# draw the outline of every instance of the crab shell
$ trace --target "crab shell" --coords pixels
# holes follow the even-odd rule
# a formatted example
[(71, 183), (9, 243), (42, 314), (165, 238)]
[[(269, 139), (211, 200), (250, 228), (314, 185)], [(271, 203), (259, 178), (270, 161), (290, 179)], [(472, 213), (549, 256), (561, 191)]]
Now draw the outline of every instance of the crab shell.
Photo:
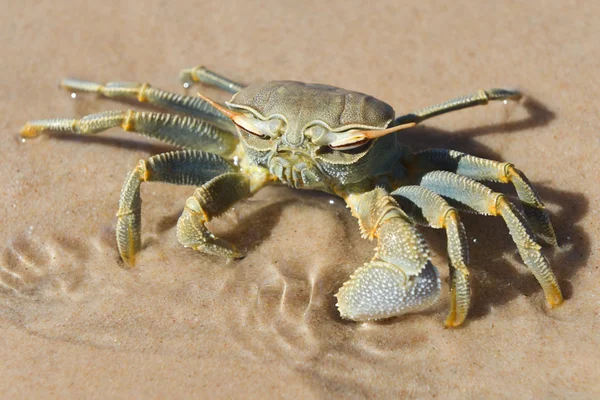
[[(381, 130), (386, 128), (394, 118), (395, 112), (389, 104), (365, 94), (320, 84), (310, 84), (292, 81), (274, 81), (261, 84), (250, 85), (234, 95), (228, 105), (231, 109), (248, 112), (258, 119), (262, 120), (281, 119), (285, 126), (285, 133), (275, 142), (258, 138), (238, 128), (245, 153), (254, 164), (273, 170), (278, 167), (276, 163), (290, 163), (290, 169), (299, 164), (303, 167), (297, 174), (307, 179), (285, 180), (285, 174), (276, 174), (285, 183), (298, 188), (320, 190), (335, 193), (335, 187), (341, 187), (363, 181), (366, 177), (373, 178), (392, 171), (394, 164), (398, 161), (401, 150), (395, 139), (395, 134), (376, 139), (353, 151), (343, 152), (330, 150), (326, 147), (314, 145), (308, 138), (309, 132), (315, 128), (323, 130), (332, 136), (342, 136), (345, 132), (355, 129), (366, 129)], [(301, 161), (296, 162), (284, 159), (290, 153), (305, 155)], [(283, 160), (276, 154), (283, 155)]]

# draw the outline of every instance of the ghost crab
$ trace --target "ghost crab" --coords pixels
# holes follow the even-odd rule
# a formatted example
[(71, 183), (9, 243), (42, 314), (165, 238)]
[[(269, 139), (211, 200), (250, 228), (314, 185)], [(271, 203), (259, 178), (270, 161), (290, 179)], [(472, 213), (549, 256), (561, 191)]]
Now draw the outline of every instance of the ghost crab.
[[(336, 295), (341, 317), (357, 321), (384, 318), (424, 309), (436, 301), (440, 291), (438, 271), (429, 260), (428, 249), (416, 225), (446, 229), (450, 266), (450, 311), (445, 323), (447, 327), (459, 326), (466, 318), (470, 303), (467, 241), (458, 210), (503, 217), (524, 262), (542, 286), (548, 305), (554, 307), (563, 301), (561, 291), (536, 239), (556, 245), (554, 232), (544, 205), (524, 174), (513, 165), (480, 158), (450, 150), (436, 149), (413, 153), (398, 141), (396, 133), (437, 115), (498, 100), (520, 99), (520, 92), (502, 89), (484, 90), (395, 118), (392, 106), (367, 95), (325, 85), (286, 81), (269, 82), (245, 87), (202, 67), (181, 71), (184, 83), (203, 82), (234, 94), (224, 106), (204, 97), (183, 96), (154, 88), (147, 84), (113, 82), (105, 85), (77, 80), (64, 80), (62, 84), (67, 90), (89, 92), (116, 98), (129, 98), (175, 111), (181, 114), (130, 111), (110, 111), (86, 116), (80, 119), (49, 119), (28, 122), (21, 131), (22, 136), (31, 137), (46, 130), (86, 135), (118, 127), (179, 146), (184, 150), (160, 154), (141, 161), (127, 176), (120, 196), (117, 227), (117, 245), (124, 263), (132, 265), (141, 246), (141, 209), (140, 186), (142, 182), (157, 181), (197, 186), (177, 223), (177, 237), (182, 246), (231, 259), (244, 256), (235, 246), (213, 235), (205, 223), (228, 210), (236, 202), (252, 195), (266, 185), (285, 184), (295, 188), (319, 190), (342, 197), (357, 219), (363, 236), (377, 241), (374, 259), (355, 271)], [(498, 181), (513, 184), (523, 207), (523, 214), (503, 194), (494, 192), (477, 181)]]

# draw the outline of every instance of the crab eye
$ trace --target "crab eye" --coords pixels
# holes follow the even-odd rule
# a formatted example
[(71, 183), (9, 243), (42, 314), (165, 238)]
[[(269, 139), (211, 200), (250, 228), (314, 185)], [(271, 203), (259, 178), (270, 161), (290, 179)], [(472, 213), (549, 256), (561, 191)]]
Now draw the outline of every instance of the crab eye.
[(274, 118), (268, 121), (268, 128), (272, 135), (276, 137), (282, 135), (285, 131), (287, 126), (286, 122), (281, 119), (277, 118)]
[(310, 127), (305, 131), (305, 135), (310, 138), (313, 143), (319, 146), (326, 146), (330, 144), (331, 138), (329, 134), (328, 136), (329, 131), (322, 126), (318, 125), (315, 125)]

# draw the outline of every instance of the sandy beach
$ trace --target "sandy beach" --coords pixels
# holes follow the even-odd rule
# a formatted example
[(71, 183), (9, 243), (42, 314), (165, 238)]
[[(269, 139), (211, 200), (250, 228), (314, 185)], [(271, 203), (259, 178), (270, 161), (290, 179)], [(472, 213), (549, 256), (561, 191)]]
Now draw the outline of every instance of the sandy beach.
[[(25, 1), (5, 5), (0, 21), (1, 68), (0, 231), (0, 316), (1, 398), (447, 398), (592, 399), (600, 397), (600, 254), (598, 250), (600, 122), (597, 96), (600, 91), (600, 3), (591, 2), (393, 1), (276, 2), (108, 1), (86, 6), (69, 2)], [(333, 296), (352, 272), (372, 257), (375, 243), (361, 238), (357, 222), (339, 197), (282, 187), (269, 187), (209, 224), (216, 233), (248, 252), (243, 260), (230, 261), (185, 249), (176, 240), (176, 223), (194, 187), (154, 183), (143, 184), (143, 248), (133, 269), (124, 268), (115, 241), (116, 211), (123, 179), (139, 160), (174, 148), (115, 128), (94, 136), (50, 134), (22, 141), (18, 130), (29, 120), (54, 117), (78, 118), (101, 111), (126, 109), (140, 105), (65, 91), (57, 86), (64, 76), (97, 81), (136, 81), (184, 94), (177, 78), (180, 69), (201, 64), (244, 84), (284, 79), (328, 84), (369, 94), (392, 105), (401, 114), (483, 88), (518, 87), (527, 97), (519, 104), (496, 103), (446, 115), (404, 132), (402, 141), (415, 149), (446, 148), (516, 164), (535, 185), (550, 212), (560, 246), (543, 248), (567, 300), (560, 308), (548, 310), (541, 287), (523, 264), (501, 218), (463, 215), (469, 243), (473, 298), (468, 321), (460, 329), (445, 329), (443, 323), (449, 307), (446, 241), (443, 230), (422, 229), (442, 278), (442, 297), (429, 311), (363, 324), (340, 319)], [(221, 102), (229, 96), (211, 87), (194, 87)], [(491, 187), (513, 194), (511, 189), (496, 183)]]

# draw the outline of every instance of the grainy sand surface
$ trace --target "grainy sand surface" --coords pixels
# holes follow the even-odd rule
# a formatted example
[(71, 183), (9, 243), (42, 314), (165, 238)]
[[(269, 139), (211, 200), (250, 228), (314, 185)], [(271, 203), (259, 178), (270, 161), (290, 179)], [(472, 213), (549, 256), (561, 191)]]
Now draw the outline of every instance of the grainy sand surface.
[[(599, 254), (598, 250), (600, 121), (597, 98), (600, 91), (600, 3), (590, 1), (534, 2), (464, 1), (366, 2), (264, 2), (108, 1), (89, 4), (49, 1), (4, 2), (0, 20), (1, 73), (0, 252), (0, 395), (4, 398), (492, 398), (596, 398), (600, 396)], [(501, 219), (463, 216), (469, 237), (474, 295), (470, 319), (462, 329), (443, 329), (448, 303), (444, 232), (424, 231), (442, 275), (444, 295), (430, 311), (377, 323), (354, 323), (340, 320), (333, 295), (354, 269), (372, 257), (374, 244), (360, 238), (357, 224), (339, 198), (284, 188), (268, 188), (212, 224), (214, 230), (248, 251), (248, 258), (230, 263), (180, 247), (175, 236), (175, 223), (192, 188), (155, 184), (143, 185), (143, 248), (135, 269), (123, 269), (115, 243), (115, 211), (123, 178), (138, 160), (171, 148), (116, 129), (93, 137), (47, 135), (22, 143), (17, 132), (26, 120), (59, 116), (73, 117), (132, 105), (81, 95), (74, 100), (56, 85), (65, 76), (100, 81), (145, 81), (172, 91), (182, 91), (176, 79), (180, 68), (202, 64), (244, 83), (289, 79), (324, 83), (369, 93), (393, 105), (400, 114), (484, 87), (519, 87), (530, 96), (522, 105), (495, 104), (440, 117), (403, 134), (404, 140), (415, 148), (446, 147), (517, 164), (538, 188), (552, 215), (561, 248), (545, 250), (568, 300), (559, 309), (547, 311), (539, 285), (523, 266)], [(220, 100), (228, 98), (210, 87), (203, 92)]]

